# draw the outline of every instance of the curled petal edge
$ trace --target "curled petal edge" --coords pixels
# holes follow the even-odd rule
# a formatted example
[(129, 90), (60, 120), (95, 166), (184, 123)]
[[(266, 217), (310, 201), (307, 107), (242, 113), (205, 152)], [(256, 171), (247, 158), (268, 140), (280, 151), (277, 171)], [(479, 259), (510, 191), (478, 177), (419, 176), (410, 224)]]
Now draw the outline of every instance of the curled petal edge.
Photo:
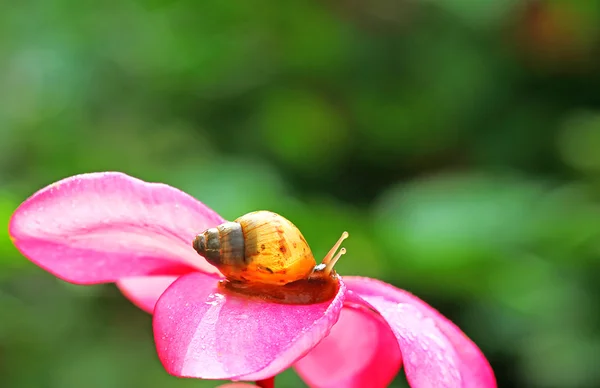
[(146, 276), (142, 277), (124, 278), (117, 281), (116, 285), (126, 298), (130, 300), (134, 305), (146, 312), (152, 314), (156, 303), (160, 297), (164, 292), (173, 282), (177, 280), (179, 276)]
[[(344, 278), (348, 288), (348, 293), (357, 295), (381, 314), (395, 331), (401, 345), (407, 377), (413, 388), (428, 385), (419, 383), (433, 377), (435, 384), (440, 384), (444, 376), (454, 379), (464, 388), (497, 388), (497, 383), (492, 368), (481, 350), (453, 323), (424, 301), (408, 292), (381, 281), (369, 278), (349, 276)], [(434, 363), (446, 362), (445, 370), (438, 369), (440, 381), (434, 375), (423, 376), (420, 372), (426, 371), (425, 362), (418, 366), (410, 363), (411, 354), (418, 358), (420, 352), (427, 361), (432, 354), (434, 358)], [(435, 365), (430, 365), (430, 372), (435, 372)], [(452, 387), (452, 383), (441, 386)], [(424, 346), (428, 351), (422, 353)], [(435, 348), (438, 353), (432, 353)], [(426, 339), (428, 343), (421, 342)]]
[(338, 321), (332, 329), (330, 334), (304, 357), (297, 362), (294, 367), (303, 380), (311, 387), (320, 388), (333, 388), (338, 387), (357, 388), (369, 386), (374, 388), (387, 387), (396, 376), (402, 365), (401, 353), (395, 336), (387, 322), (374, 310), (352, 292), (347, 292), (345, 304)]

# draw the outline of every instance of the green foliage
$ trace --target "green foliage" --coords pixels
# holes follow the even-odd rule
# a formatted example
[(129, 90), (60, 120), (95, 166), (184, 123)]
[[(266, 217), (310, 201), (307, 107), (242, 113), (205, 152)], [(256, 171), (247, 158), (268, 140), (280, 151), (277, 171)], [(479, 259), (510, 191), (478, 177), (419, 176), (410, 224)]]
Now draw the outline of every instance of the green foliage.
[[(600, 385), (594, 355), (600, 354), (600, 286), (596, 278), (600, 252), (600, 110), (597, 44), (600, 38), (600, 15), (596, 1), (468, 1), (464, 0), (394, 1), (256, 1), (127, 0), (98, 3), (40, 0), (0, 4), (0, 219), (6, 224), (17, 205), (36, 190), (60, 178), (82, 172), (120, 170), (149, 181), (162, 181), (188, 192), (230, 220), (250, 210), (269, 209), (284, 214), (300, 227), (317, 257), (323, 255), (344, 230), (349, 231), (348, 253), (339, 264), (339, 273), (377, 277), (418, 294), (462, 327), (489, 357), (502, 387), (587, 387)], [(22, 258), (5, 233), (0, 239), (0, 387), (212, 387), (216, 383), (172, 378), (161, 368), (153, 348), (150, 317), (134, 308), (112, 285), (81, 287), (64, 284)], [(281, 386), (300, 387), (304, 384), (291, 370), (278, 377)], [(394, 387), (407, 386), (400, 375)]]

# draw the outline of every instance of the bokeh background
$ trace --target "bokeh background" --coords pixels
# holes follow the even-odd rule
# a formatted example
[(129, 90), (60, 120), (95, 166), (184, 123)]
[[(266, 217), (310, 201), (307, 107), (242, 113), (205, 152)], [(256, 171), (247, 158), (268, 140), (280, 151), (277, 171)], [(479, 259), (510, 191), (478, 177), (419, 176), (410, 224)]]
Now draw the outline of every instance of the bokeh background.
[[(64, 177), (82, 172), (119, 170), (146, 180), (165, 182), (185, 190), (230, 219), (252, 210), (268, 209), (283, 213), (300, 227), (318, 257), (325, 253), (343, 230), (349, 230), (348, 253), (338, 265), (339, 273), (377, 277), (417, 294), (455, 321), (487, 354), (501, 387), (600, 387), (600, 263), (600, 2), (593, 0), (532, 1), (520, 0), (257, 0), (112, 0), (104, 1), (32, 0), (0, 2), (0, 219), (5, 226), (17, 205), (39, 188)], [(153, 348), (150, 317), (126, 301), (112, 285), (81, 287), (60, 282), (21, 257), (5, 233), (0, 235), (0, 386), (9, 388), (212, 387), (216, 383), (172, 378), (162, 370)], [(281, 387), (304, 387), (292, 370), (277, 379)], [(407, 387), (403, 375), (392, 386)]]

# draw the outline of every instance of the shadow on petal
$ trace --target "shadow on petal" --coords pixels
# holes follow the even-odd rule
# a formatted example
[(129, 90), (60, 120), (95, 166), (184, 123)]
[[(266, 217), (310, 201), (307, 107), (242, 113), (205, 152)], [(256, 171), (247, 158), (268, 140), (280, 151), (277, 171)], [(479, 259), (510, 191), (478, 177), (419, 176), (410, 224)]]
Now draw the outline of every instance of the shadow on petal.
[(481, 351), (459, 328), (433, 308), (412, 294), (375, 279), (356, 277), (343, 277), (350, 293), (355, 293), (383, 316), (394, 331), (399, 341), (408, 380), (412, 387), (430, 387), (428, 386), (475, 388), (495, 388), (497, 384), (489, 363)]
[(349, 388), (370, 387), (375, 388), (388, 386), (400, 369), (402, 361), (399, 347), (395, 337), (389, 326), (381, 316), (372, 310), (360, 305), (347, 303), (342, 310), (339, 321), (333, 327), (330, 334), (306, 356), (295, 364), (295, 368), (298, 373), (310, 387), (345, 387)]
[(156, 304), (153, 323), (155, 340), (159, 357), (165, 368), (171, 375), (208, 379), (225, 379), (253, 381), (269, 378), (284, 370), (305, 354), (324, 338), (338, 318), (344, 302), (345, 288), (342, 282), (339, 292), (333, 300), (324, 303), (308, 305), (289, 305), (272, 303), (221, 293), (214, 277), (200, 273), (192, 273), (181, 277), (166, 290)]
[(79, 284), (90, 284), (116, 281), (120, 278), (151, 275), (180, 275), (193, 269), (216, 274), (217, 270), (196, 254), (191, 245), (194, 235), (223, 221), (216, 213), (184, 192), (163, 184), (145, 182), (121, 173), (108, 172), (84, 174), (67, 178), (41, 189), (20, 205), (11, 218), (9, 225), (9, 233), (16, 247), (30, 260), (63, 280)]

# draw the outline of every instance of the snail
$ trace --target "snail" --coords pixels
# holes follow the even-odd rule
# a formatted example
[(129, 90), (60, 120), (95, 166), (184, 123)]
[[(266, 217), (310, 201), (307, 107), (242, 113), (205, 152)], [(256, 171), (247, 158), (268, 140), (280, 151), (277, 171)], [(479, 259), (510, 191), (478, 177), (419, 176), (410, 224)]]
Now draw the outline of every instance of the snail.
[(288, 303), (316, 303), (328, 300), (336, 294), (338, 287), (337, 275), (333, 269), (334, 265), (345, 252), (345, 248), (338, 249), (348, 235), (345, 231), (325, 257), (321, 264), (317, 264), (310, 248), (304, 237), (294, 224), (279, 214), (268, 211), (256, 211), (244, 215), (231, 222), (226, 222), (197, 235), (193, 242), (194, 249), (225, 276), (226, 280), (220, 281), (220, 286), (230, 291), (277, 302)]

